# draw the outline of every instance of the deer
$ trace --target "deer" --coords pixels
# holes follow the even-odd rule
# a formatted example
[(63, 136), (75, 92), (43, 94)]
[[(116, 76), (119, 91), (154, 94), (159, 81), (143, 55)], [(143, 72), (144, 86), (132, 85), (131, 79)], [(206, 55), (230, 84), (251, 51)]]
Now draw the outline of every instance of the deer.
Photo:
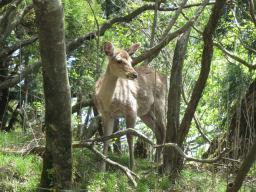
[[(126, 49), (115, 49), (114, 45), (108, 41), (104, 43), (104, 51), (108, 58), (108, 63), (105, 74), (104, 74), (96, 81), (93, 99), (97, 110), (101, 113), (104, 131), (103, 136), (110, 136), (113, 132), (114, 120), (120, 117), (124, 117), (126, 121), (126, 128), (134, 128), (135, 126), (137, 116), (152, 130), (156, 137), (157, 144), (161, 144), (164, 142), (166, 129), (165, 118), (165, 112), (166, 82), (166, 76), (147, 66), (133, 67), (131, 57), (141, 45), (140, 43), (136, 43), (130, 46)], [(129, 150), (130, 164), (130, 169), (133, 171), (135, 164), (133, 149), (133, 137), (131, 134), (127, 134), (127, 138)], [(107, 156), (110, 139), (104, 142), (103, 149), (103, 154)], [(106, 161), (101, 161), (100, 170), (105, 172), (106, 168)], [(161, 153), (161, 149), (157, 151), (157, 158), (160, 159)]]

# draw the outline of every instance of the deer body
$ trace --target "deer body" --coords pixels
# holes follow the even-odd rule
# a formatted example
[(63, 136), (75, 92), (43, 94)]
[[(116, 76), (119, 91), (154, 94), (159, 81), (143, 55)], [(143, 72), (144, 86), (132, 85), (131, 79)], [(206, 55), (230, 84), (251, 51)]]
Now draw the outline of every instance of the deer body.
[[(104, 43), (104, 49), (109, 58), (109, 63), (105, 74), (100, 77), (96, 83), (95, 88), (94, 100), (96, 107), (102, 115), (104, 130), (104, 136), (112, 135), (114, 120), (119, 117), (124, 117), (126, 120), (126, 124), (127, 128), (134, 128), (137, 116), (139, 116), (146, 125), (150, 127), (155, 134), (159, 144), (163, 142), (165, 134), (165, 128), (164, 113), (166, 89), (166, 79), (164, 75), (146, 66), (142, 67), (133, 68), (131, 63), (132, 61), (130, 55), (134, 53), (140, 44), (136, 44), (130, 47), (126, 50), (114, 50), (113, 45), (109, 42)], [(130, 164), (131, 170), (134, 166), (133, 140), (131, 135), (127, 135), (130, 155)], [(104, 142), (104, 148), (103, 153), (107, 155), (109, 141)], [(101, 171), (105, 171), (105, 163), (102, 163)]]

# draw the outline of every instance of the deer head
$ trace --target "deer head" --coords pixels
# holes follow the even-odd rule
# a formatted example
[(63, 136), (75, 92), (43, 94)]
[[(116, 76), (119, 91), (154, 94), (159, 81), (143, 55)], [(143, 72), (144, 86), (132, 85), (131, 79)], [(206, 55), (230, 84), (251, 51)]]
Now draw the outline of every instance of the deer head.
[(111, 42), (105, 42), (104, 45), (104, 50), (109, 59), (108, 69), (111, 74), (117, 77), (124, 78), (132, 80), (138, 77), (138, 74), (134, 69), (132, 65), (132, 62), (131, 55), (133, 55), (140, 46), (140, 43), (136, 43), (133, 45), (124, 50), (116, 50)]

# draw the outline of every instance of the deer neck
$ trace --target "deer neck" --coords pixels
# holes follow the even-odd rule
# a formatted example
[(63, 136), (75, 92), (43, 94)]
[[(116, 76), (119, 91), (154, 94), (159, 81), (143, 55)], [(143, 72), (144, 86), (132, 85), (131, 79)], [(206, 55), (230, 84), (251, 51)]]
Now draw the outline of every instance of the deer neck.
[(103, 83), (101, 89), (101, 91), (100, 91), (103, 97), (102, 98), (105, 102), (110, 103), (111, 100), (115, 90), (118, 78), (119, 77), (117, 77), (111, 73), (109, 67), (107, 67), (106, 74), (105, 72)]

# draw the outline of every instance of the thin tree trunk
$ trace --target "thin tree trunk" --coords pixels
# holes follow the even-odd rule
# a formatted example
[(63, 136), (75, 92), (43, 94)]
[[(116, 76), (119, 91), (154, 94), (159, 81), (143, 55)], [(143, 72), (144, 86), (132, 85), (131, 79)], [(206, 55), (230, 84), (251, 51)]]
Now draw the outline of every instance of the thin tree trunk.
[(67, 72), (66, 55), (64, 20), (64, 14), (61, 0), (33, 0), (39, 29), (39, 41), (41, 57), (42, 61), (44, 90), (46, 107), (45, 117), (46, 133), (46, 150), (43, 159), (43, 167), (40, 185), (43, 188), (48, 188), (53, 187), (59, 189), (71, 189), (72, 179), (72, 161), (71, 144), (72, 140), (71, 125), (71, 98), (70, 89)]
[[(6, 129), (5, 125), (6, 127), (7, 118), (6, 118), (8, 103), (9, 88), (3, 88), (5, 89), (0, 89), (0, 130), (4, 130)], [(6, 64), (1, 59), (0, 62), (0, 82), (6, 81), (8, 73), (8, 68)]]
[[(82, 134), (81, 129), (82, 131), (82, 125), (83, 127), (82, 122), (82, 107), (80, 107), (77, 112), (77, 118), (79, 122), (77, 127), (76, 138), (80, 138), (81, 134)], [(77, 99), (77, 103), (80, 103), (82, 100), (82, 94), (80, 89), (78, 92)]]
[(24, 92), (22, 108), (23, 110), (22, 109), (23, 114), (22, 129), (25, 134), (26, 131), (26, 123), (27, 119), (26, 108), (27, 103), (28, 91), (28, 82), (29, 84), (28, 77), (28, 73), (25, 78), (24, 87), (23, 94)]
[[(190, 27), (189, 30), (184, 33), (178, 40), (175, 48), (171, 73), (169, 94), (168, 97), (168, 105), (167, 120), (166, 141), (167, 143), (171, 142), (173, 143), (177, 143), (178, 132), (179, 124), (180, 102), (181, 95), (182, 77), (182, 71), (183, 65), (187, 50), (187, 45), (191, 29)], [(176, 175), (177, 170), (181, 169), (179, 161), (181, 160), (180, 155), (172, 148), (164, 148), (164, 170), (172, 176)]]
[(238, 172), (234, 182), (233, 183), (228, 185), (226, 192), (237, 192), (241, 187), (244, 180), (252, 165), (256, 160), (256, 139), (254, 139), (254, 142), (251, 148), (251, 149), (242, 163), (242, 164)]
[(20, 102), (19, 102), (16, 107), (16, 108), (13, 113), (8, 125), (8, 127), (4, 130), (8, 132), (10, 132), (8, 131), (14, 130), (14, 124), (17, 120), (17, 117), (19, 113), (18, 109), (20, 108)]

